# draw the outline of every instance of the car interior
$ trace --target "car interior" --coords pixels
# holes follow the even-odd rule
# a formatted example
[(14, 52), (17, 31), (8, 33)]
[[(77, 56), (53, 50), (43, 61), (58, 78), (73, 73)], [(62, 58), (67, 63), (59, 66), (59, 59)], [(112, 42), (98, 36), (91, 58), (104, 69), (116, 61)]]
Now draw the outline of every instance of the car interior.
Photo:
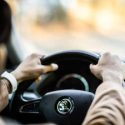
[(5, 70), (11, 71), (17, 67), (29, 54), (34, 53), (39, 53), (45, 55), (44, 59), (41, 60), (41, 64), (46, 65), (52, 63), (58, 64), (59, 68), (58, 70), (50, 73), (43, 74), (40, 80), (34, 80), (25, 81), (19, 85), (15, 93), (9, 95), (9, 103), (7, 107), (0, 113), (2, 117), (8, 118), (23, 124), (50, 123), (55, 123), (59, 125), (80, 125), (83, 121), (90, 106), (93, 100), (97, 87), (101, 84), (101, 80), (97, 79), (91, 72), (89, 68), (90, 64), (96, 64), (100, 57), (101, 53), (107, 51), (119, 55), (124, 61), (125, 35), (124, 37), (125, 30), (124, 26), (125, 20), (125, 10), (124, 8), (125, 4), (125, 0), (107, 0), (103, 1), (97, 0), (72, 0), (72, 2), (68, 0), (5, 0), (11, 8), (12, 12), (12, 29), (10, 38), (10, 42), (7, 45), (8, 54), (7, 59)]

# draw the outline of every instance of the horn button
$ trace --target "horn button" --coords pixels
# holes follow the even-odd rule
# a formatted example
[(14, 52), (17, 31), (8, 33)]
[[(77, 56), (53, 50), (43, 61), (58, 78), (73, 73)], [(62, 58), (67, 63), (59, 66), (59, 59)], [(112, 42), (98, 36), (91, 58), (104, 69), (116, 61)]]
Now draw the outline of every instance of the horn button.
[(43, 114), (48, 122), (57, 123), (55, 124), (64, 125), (80, 125), (83, 121), (83, 116), (84, 118), (86, 114), (90, 105), (91, 105), (92, 99), (93, 101), (94, 95), (92, 93), (84, 91), (78, 90), (60, 90), (58, 91), (50, 92), (43, 96), (43, 97), (40, 103), (40, 110), (41, 114)]

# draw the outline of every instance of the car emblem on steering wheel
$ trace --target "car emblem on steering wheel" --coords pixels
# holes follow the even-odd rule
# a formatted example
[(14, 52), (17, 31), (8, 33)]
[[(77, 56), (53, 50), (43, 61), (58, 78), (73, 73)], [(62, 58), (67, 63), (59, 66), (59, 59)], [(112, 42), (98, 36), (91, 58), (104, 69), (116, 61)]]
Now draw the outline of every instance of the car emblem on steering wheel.
[(74, 104), (72, 99), (70, 98), (64, 98), (60, 100), (57, 102), (57, 112), (60, 114), (64, 115), (70, 113), (71, 114), (74, 108)]

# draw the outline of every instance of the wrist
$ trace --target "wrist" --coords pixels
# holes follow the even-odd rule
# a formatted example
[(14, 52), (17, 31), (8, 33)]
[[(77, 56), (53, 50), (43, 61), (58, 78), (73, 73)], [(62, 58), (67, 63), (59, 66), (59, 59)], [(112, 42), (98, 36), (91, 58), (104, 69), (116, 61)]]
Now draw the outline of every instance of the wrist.
[(23, 81), (23, 77), (21, 73), (15, 70), (10, 73), (16, 78), (18, 84), (22, 82)]
[(103, 83), (104, 82), (111, 81), (115, 83), (118, 83), (122, 85), (124, 78), (123, 80), (123, 75), (121, 73), (114, 71), (104, 71), (102, 74)]

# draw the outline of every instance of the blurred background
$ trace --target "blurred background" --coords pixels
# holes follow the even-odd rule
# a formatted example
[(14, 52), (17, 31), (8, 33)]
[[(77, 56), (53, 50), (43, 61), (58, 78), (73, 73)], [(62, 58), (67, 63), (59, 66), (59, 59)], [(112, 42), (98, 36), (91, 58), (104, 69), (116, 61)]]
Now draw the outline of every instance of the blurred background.
[(33, 52), (34, 50), (38, 51), (42, 53), (51, 54), (58, 51), (69, 50), (86, 50), (100, 52), (109, 51), (113, 53), (117, 54), (122, 57), (125, 58), (125, 14), (125, 0), (7, 0), (11, 7), (13, 14), (13, 20), (17, 31), (20, 37), (23, 38), (23, 43), (28, 51)]

